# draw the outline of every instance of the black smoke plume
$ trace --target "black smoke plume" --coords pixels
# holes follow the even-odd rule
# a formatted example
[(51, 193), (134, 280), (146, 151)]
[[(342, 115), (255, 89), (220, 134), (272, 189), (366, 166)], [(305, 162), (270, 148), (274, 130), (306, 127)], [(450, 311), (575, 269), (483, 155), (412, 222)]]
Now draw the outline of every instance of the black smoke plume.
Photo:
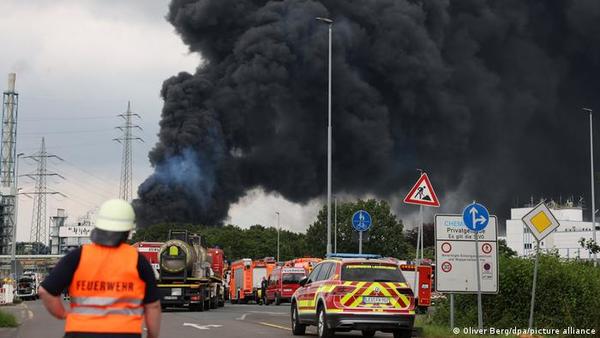
[(483, 201), (502, 217), (516, 198), (528, 199), (530, 195), (553, 197), (585, 194), (589, 190), (588, 119), (581, 107), (600, 108), (600, 2), (596, 0), (379, 0), (275, 1), (253, 0), (172, 0), (167, 17), (192, 52), (198, 52), (204, 60), (194, 74), (182, 73), (165, 81), (161, 93), (165, 100), (158, 143), (149, 156), (156, 172), (140, 186), (136, 203), (141, 225), (165, 221), (218, 224), (227, 216), (228, 208), (249, 189), (257, 187), (300, 203), (324, 194), (326, 185), (327, 63), (327, 25), (314, 20), (317, 16), (333, 18), (333, 69), (334, 191), (359, 195), (372, 194), (383, 198), (402, 195), (416, 179), (416, 167), (428, 170), (446, 206), (472, 199)]

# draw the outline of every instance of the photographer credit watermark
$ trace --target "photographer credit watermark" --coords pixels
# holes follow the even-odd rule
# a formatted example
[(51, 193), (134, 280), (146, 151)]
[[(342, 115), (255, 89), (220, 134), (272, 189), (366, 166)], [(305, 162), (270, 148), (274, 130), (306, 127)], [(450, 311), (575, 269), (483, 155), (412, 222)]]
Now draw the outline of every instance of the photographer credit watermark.
[(526, 334), (533, 335), (549, 335), (590, 336), (595, 335), (598, 331), (592, 328), (585, 328), (569, 327), (560, 329), (548, 328), (532, 328), (534, 329), (512, 327), (514, 328), (493, 328), (493, 327), (481, 329), (469, 327), (460, 328), (456, 327), (451, 330), (456, 335), (460, 334), (477, 335), (492, 335), (505, 336)]

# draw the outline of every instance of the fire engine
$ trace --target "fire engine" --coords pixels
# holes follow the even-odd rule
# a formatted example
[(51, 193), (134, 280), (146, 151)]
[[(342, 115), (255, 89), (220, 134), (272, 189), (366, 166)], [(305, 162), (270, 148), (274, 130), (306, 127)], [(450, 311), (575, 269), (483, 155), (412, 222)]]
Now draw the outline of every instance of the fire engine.
[(146, 258), (151, 265), (157, 279), (159, 278), (159, 272), (160, 268), (159, 263), (159, 254), (160, 250), (164, 243), (162, 242), (147, 242), (143, 241), (139, 242), (133, 244), (132, 246), (136, 248), (139, 253)]
[(246, 303), (249, 301), (259, 302), (259, 292), (262, 280), (268, 276), (276, 266), (276, 260), (270, 257), (259, 260), (254, 260), (246, 258), (231, 263), (230, 268), (230, 280), (229, 289), (230, 293), (229, 297), (232, 304), (239, 303)]
[(313, 269), (315, 265), (316, 265), (323, 260), (320, 258), (306, 257), (302, 257), (304, 258), (296, 258), (292, 260), (286, 261), (283, 266), (290, 267), (300, 267), (305, 269), (307, 274), (311, 272)]

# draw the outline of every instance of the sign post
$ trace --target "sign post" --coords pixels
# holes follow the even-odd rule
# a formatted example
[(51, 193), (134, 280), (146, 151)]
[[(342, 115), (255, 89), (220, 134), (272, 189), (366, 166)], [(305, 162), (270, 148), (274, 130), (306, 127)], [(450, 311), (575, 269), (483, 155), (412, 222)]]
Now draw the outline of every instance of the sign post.
[(522, 218), (522, 220), (528, 227), (536, 240), (536, 248), (534, 268), (533, 276), (529, 323), (529, 329), (532, 329), (534, 320), (535, 297), (539, 259), (539, 245), (541, 240), (558, 228), (560, 224), (545, 203), (541, 202)]
[(359, 234), (359, 254), (362, 254), (362, 250), (363, 232), (364, 232), (370, 229), (372, 222), (371, 216), (367, 211), (363, 210), (359, 210), (353, 214), (352, 221), (353, 227)]
[(455, 327), (454, 322), (454, 317), (455, 319), (454, 312), (454, 295), (452, 292), (450, 295), (450, 328), (454, 328)]
[(532, 329), (534, 318), (535, 295), (536, 291), (537, 276), (539, 257), (539, 247), (540, 241), (536, 239), (536, 251), (533, 276), (532, 289), (530, 308), (530, 312), (528, 325), (529, 329)]
[(415, 267), (414, 288), (413, 292), (418, 296), (417, 279), (418, 273), (417, 269), (419, 264), (423, 261), (423, 222), (423, 206), (436, 207), (440, 206), (439, 200), (435, 192), (427, 174), (421, 170), (420, 178), (418, 179), (404, 199), (404, 203), (419, 205), (420, 223), (418, 227), (418, 231), (416, 247), (415, 262)]
[(482, 306), (480, 266), (479, 250), (479, 232), (487, 227), (489, 220), (489, 212), (484, 206), (474, 201), (473, 203), (465, 207), (463, 213), (463, 220), (466, 226), (475, 233), (475, 244), (477, 280), (477, 292), (478, 314), (478, 328), (483, 330)]

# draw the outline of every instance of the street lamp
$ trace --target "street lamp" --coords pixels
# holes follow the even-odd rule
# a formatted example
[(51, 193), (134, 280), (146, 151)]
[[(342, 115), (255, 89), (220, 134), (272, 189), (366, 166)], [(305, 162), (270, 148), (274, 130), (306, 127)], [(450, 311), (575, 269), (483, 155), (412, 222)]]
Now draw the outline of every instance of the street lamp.
[[(595, 191), (594, 169), (593, 138), (593, 124), (592, 109), (586, 108), (582, 108), (582, 110), (589, 113), (590, 142), (590, 153), (591, 187), (592, 221), (592, 239), (595, 245), (597, 244), (596, 239), (595, 212)], [(597, 255), (595, 251), (593, 255), (594, 265), (598, 264), (597, 263)]]
[(26, 154), (22, 153), (18, 153), (16, 158), (15, 175), (15, 179), (13, 188), (14, 192), (14, 204), (13, 215), (14, 225), (12, 237), (11, 258), (14, 274), (15, 280), (16, 282), (17, 276), (16, 251), (16, 236), (18, 220), (17, 221), (18, 212), (17, 214), (18, 208), (18, 185), (19, 169), (18, 171), (19, 165), (19, 161), (22, 156)]
[(326, 252), (328, 256), (332, 251), (331, 240), (331, 210), (332, 170), (332, 147), (331, 102), (332, 54), (332, 26), (334, 21), (330, 18), (318, 17), (315, 19), (328, 25), (328, 83), (328, 141), (327, 166), (327, 241)]
[(277, 216), (277, 262), (281, 261), (280, 260), (280, 214), (279, 212), (275, 212), (275, 213)]

